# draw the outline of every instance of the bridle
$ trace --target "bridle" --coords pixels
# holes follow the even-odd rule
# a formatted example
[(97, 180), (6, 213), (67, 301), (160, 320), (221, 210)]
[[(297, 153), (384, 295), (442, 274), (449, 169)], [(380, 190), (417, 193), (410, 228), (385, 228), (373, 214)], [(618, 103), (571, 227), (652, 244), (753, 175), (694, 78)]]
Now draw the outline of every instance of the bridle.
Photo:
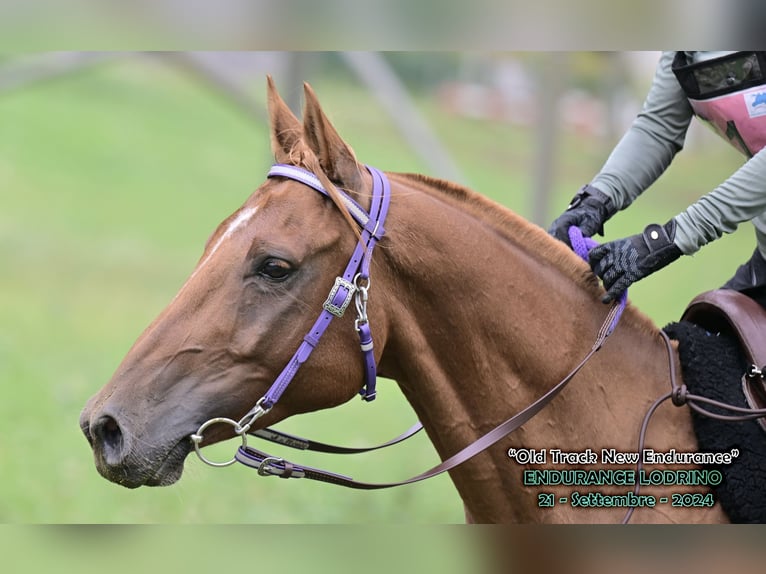
[[(343, 274), (337, 277), (319, 316), (291, 359), (267, 391), (239, 421), (221, 417), (213, 418), (202, 424), (196, 433), (190, 436), (197, 454), (202, 461), (219, 468), (238, 462), (256, 469), (261, 476), (277, 476), (281, 478), (306, 478), (362, 490), (377, 490), (418, 482), (449, 471), (493, 445), (531, 419), (554, 399), (603, 345), (606, 339), (615, 329), (627, 302), (627, 291), (612, 304), (604, 319), (591, 348), (582, 360), (559, 382), (534, 402), (446, 460), (426, 471), (403, 481), (384, 483), (360, 482), (346, 476), (293, 463), (258, 450), (247, 444), (247, 434), (296, 449), (338, 454), (349, 454), (367, 452), (400, 443), (423, 429), (419, 422), (399, 436), (378, 446), (357, 448), (342, 447), (309, 440), (269, 428), (251, 430), (253, 423), (271, 410), (310, 355), (334, 318), (342, 317), (353, 300), (357, 314), (355, 325), (365, 366), (363, 386), (359, 393), (364, 401), (373, 401), (376, 395), (376, 365), (367, 310), (370, 284), (370, 263), (374, 247), (385, 233), (384, 225), (391, 198), (390, 184), (384, 173), (370, 166), (366, 166), (373, 179), (372, 201), (369, 213), (343, 191), (338, 190), (344, 205), (361, 228), (360, 238)], [(685, 385), (677, 383), (673, 348), (666, 333), (659, 331), (667, 350), (671, 389), (650, 406), (642, 423), (639, 435), (638, 452), (642, 452), (649, 423), (656, 409), (669, 398), (675, 406), (687, 405), (700, 414), (730, 421), (751, 420), (766, 416), (766, 410), (744, 409), (688, 393)], [(212, 462), (201, 453), (202, 434), (209, 426), (220, 423), (232, 425), (242, 441), (234, 457), (226, 462)], [(296, 166), (276, 164), (267, 172), (270, 178), (281, 177), (298, 181), (326, 196), (331, 197), (314, 173)], [(575, 252), (587, 261), (587, 253), (596, 243), (582, 235), (578, 228), (570, 228), (570, 241)], [(720, 415), (701, 407), (700, 403), (738, 413), (738, 415)], [(621, 522), (628, 523), (634, 509), (630, 507)], [(633, 492), (637, 495), (641, 488), (638, 482)], [(641, 470), (642, 464), (640, 456), (636, 469)]]
[[(373, 179), (372, 201), (369, 213), (343, 191), (338, 190), (345, 206), (362, 229), (359, 240), (342, 276), (337, 277), (318, 318), (291, 359), (263, 397), (238, 421), (222, 417), (213, 418), (202, 424), (196, 433), (190, 436), (199, 459), (212, 466), (221, 467), (238, 462), (257, 469), (259, 475), (286, 478), (307, 478), (365, 490), (382, 489), (421, 481), (452, 469), (493, 445), (532, 418), (558, 394), (600, 348), (616, 326), (626, 302), (626, 296), (613, 304), (604, 320), (594, 344), (583, 360), (558, 384), (529, 406), (435, 467), (407, 480), (391, 483), (363, 483), (342, 475), (295, 464), (255, 449), (247, 444), (247, 434), (293, 448), (343, 454), (366, 452), (399, 443), (421, 430), (423, 425), (417, 423), (401, 435), (381, 445), (362, 448), (341, 447), (312, 441), (268, 428), (251, 430), (252, 424), (274, 406), (316, 346), (334, 317), (342, 317), (353, 299), (357, 312), (356, 327), (365, 364), (365, 382), (360, 394), (366, 402), (375, 399), (376, 366), (367, 311), (370, 282), (370, 265), (373, 249), (385, 232), (384, 225), (391, 198), (390, 184), (385, 174), (370, 166), (366, 166)], [(230, 424), (243, 441), (234, 457), (226, 462), (212, 462), (200, 452), (204, 431), (213, 424)], [(330, 196), (315, 174), (296, 166), (276, 164), (268, 171), (268, 177), (282, 177), (300, 182), (326, 196)]]
[[(210, 461), (201, 453), (200, 446), (203, 439), (203, 433), (210, 425), (222, 423), (233, 425), (235, 434), (242, 437), (242, 448), (248, 447), (246, 436), (255, 421), (270, 411), (279, 400), (303, 364), (307, 361), (334, 318), (343, 316), (353, 300), (357, 313), (355, 328), (359, 336), (364, 365), (364, 386), (359, 392), (364, 401), (373, 401), (376, 396), (376, 365), (372, 335), (367, 314), (368, 295), (370, 286), (370, 264), (374, 247), (385, 233), (384, 225), (391, 199), (390, 185), (385, 175), (374, 167), (366, 166), (372, 177), (373, 182), (371, 206), (369, 213), (343, 191), (337, 190), (343, 203), (352, 217), (361, 227), (360, 238), (342, 275), (337, 277), (323, 305), (322, 311), (290, 360), (268, 390), (244, 416), (238, 421), (222, 417), (213, 418), (201, 425), (197, 432), (190, 437), (201, 460), (212, 466), (227, 466), (235, 462), (237, 458), (221, 463)], [(308, 186), (327, 197), (331, 197), (316, 175), (309, 171), (292, 165), (277, 164), (272, 166), (268, 173), (269, 178), (280, 177), (295, 180)], [(262, 431), (255, 431), (256, 436), (269, 439), (269, 428)], [(271, 430), (273, 436), (284, 434)]]

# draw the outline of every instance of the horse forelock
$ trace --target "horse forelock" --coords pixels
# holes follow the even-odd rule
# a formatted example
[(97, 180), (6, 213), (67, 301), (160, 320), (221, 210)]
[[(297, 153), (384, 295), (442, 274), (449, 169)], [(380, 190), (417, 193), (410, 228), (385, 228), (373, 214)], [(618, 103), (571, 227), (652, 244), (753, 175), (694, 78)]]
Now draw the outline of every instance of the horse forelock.
[[(391, 173), (391, 178), (402, 178), (405, 183), (416, 186), (427, 193), (457, 203), (463, 211), (470, 214), (490, 226), (500, 235), (527, 252), (536, 259), (546, 261), (559, 270), (576, 285), (590, 294), (593, 298), (601, 298), (603, 292), (596, 277), (588, 265), (565, 244), (551, 236), (547, 231), (525, 219), (511, 210), (460, 184), (420, 174), (406, 173)], [(628, 320), (642, 330), (649, 333), (655, 333), (657, 328), (651, 319), (629, 304), (628, 311), (625, 315)]]

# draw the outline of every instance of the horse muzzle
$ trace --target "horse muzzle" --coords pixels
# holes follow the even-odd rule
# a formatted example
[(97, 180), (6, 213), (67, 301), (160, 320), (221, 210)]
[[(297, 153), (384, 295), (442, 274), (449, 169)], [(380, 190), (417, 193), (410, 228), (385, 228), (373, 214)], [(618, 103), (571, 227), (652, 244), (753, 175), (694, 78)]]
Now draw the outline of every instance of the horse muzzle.
[(94, 453), (94, 462), (99, 473), (108, 480), (128, 488), (136, 488), (140, 486), (166, 486), (174, 483), (182, 476), (184, 460), (193, 447), (186, 435), (168, 444), (163, 441), (157, 444), (151, 444), (144, 440), (138, 440), (135, 434), (131, 432), (128, 423), (115, 414), (105, 411), (91, 413), (87, 404), (80, 417), (80, 426)]

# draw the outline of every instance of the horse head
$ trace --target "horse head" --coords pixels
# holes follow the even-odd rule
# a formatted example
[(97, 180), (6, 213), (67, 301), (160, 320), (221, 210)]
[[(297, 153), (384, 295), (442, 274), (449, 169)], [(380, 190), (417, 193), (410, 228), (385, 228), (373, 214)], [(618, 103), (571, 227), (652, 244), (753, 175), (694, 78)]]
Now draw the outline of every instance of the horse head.
[[(238, 210), (220, 224), (208, 240), (198, 264), (175, 297), (139, 337), (108, 383), (86, 403), (79, 423), (93, 449), (96, 466), (105, 478), (131, 488), (143, 485), (169, 485), (181, 477), (184, 460), (194, 446), (190, 438), (205, 421), (218, 416), (238, 420), (272, 385), (308, 332), (335, 278), (340, 275), (361, 234), (340, 198), (339, 187), (362, 205), (368, 204), (372, 178), (326, 118), (312, 89), (306, 84), (303, 123), (296, 118), (278, 94), (271, 78), (267, 79), (272, 151), (278, 163), (303, 167), (316, 175), (330, 194), (328, 198), (289, 178), (269, 177)], [(359, 347), (350, 313), (328, 329), (308, 368), (298, 372), (279, 402), (256, 423), (264, 427), (294, 414), (332, 407), (350, 399), (359, 391), (364, 374), (364, 362), (346, 349)], [(235, 427), (215, 424), (205, 432), (203, 446), (234, 437)], [(376, 336), (384, 334), (384, 323), (379, 321)]]

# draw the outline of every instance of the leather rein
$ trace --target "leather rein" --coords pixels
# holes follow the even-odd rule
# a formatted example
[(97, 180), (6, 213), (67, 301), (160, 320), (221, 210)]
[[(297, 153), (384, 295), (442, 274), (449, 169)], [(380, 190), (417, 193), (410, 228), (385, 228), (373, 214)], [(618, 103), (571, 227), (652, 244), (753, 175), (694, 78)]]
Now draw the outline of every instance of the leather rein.
[[(372, 451), (400, 443), (423, 429), (419, 422), (397, 437), (378, 446), (355, 448), (337, 446), (302, 438), (270, 428), (252, 430), (253, 423), (273, 407), (316, 346), (334, 317), (342, 317), (353, 300), (357, 313), (355, 324), (365, 365), (365, 382), (359, 393), (364, 401), (372, 401), (375, 397), (376, 363), (374, 358), (372, 337), (366, 310), (370, 284), (370, 263), (373, 249), (385, 233), (384, 224), (390, 202), (390, 185), (385, 175), (377, 169), (366, 166), (373, 178), (372, 204), (369, 213), (345, 193), (339, 190), (343, 203), (362, 230), (360, 239), (342, 276), (337, 277), (319, 317), (289, 362), (263, 397), (238, 421), (221, 417), (208, 420), (190, 438), (200, 459), (211, 466), (222, 467), (238, 462), (257, 470), (258, 475), (285, 478), (304, 478), (362, 490), (378, 490), (419, 482), (451, 470), (488, 448), (529, 421), (555, 398), (602, 346), (616, 327), (627, 301), (627, 292), (613, 303), (604, 319), (591, 348), (580, 362), (560, 381), (534, 402), (438, 465), (406, 480), (384, 483), (372, 483), (357, 481), (350, 477), (290, 462), (280, 457), (272, 456), (247, 444), (247, 434), (295, 449), (338, 454), (352, 454)], [(738, 407), (689, 393), (685, 385), (677, 382), (674, 350), (668, 336), (659, 330), (667, 350), (671, 390), (660, 397), (650, 406), (643, 420), (639, 433), (638, 452), (642, 452), (650, 420), (660, 405), (670, 399), (675, 406), (687, 405), (698, 414), (728, 421), (743, 421), (766, 417), (766, 409), (750, 409)], [(204, 457), (200, 449), (205, 430), (212, 424), (230, 424), (242, 441), (234, 457), (226, 462), (214, 462)], [(295, 166), (276, 164), (268, 171), (268, 177), (282, 177), (300, 182), (326, 196), (330, 196), (315, 174)], [(587, 253), (596, 243), (582, 235), (577, 228), (570, 228), (570, 238), (574, 250), (587, 262)], [(701, 405), (710, 406), (737, 414), (724, 415), (712, 412)], [(621, 523), (629, 521), (635, 508), (630, 506)], [(633, 494), (638, 495), (641, 485), (637, 482)], [(639, 472), (643, 465), (640, 456), (636, 466)]]

